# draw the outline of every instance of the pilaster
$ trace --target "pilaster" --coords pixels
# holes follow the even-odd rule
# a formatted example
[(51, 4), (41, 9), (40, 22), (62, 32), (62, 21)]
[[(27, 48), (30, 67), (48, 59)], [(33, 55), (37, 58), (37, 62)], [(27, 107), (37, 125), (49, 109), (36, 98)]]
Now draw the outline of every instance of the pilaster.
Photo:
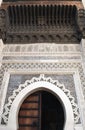
[[(82, 41), (81, 41), (81, 48), (82, 48), (82, 64), (83, 64), (84, 75), (85, 75), (85, 39), (82, 39)], [(83, 111), (82, 111), (83, 112), (82, 115), (83, 115), (83, 120), (85, 122), (85, 101), (84, 102), (82, 102), (82, 109)], [(84, 95), (85, 95), (85, 87), (84, 87)], [(84, 129), (85, 129), (85, 125), (84, 125)], [(85, 124), (85, 123), (82, 123)]]
[(1, 67), (2, 59), (2, 52), (4, 45), (2, 40), (0, 38), (0, 65)]

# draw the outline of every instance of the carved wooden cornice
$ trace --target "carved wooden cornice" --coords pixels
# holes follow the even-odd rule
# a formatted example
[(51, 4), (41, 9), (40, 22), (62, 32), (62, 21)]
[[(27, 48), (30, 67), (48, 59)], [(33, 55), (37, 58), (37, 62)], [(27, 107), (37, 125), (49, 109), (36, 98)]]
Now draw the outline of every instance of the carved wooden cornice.
[(72, 0), (67, 1), (69, 0), (65, 1), (67, 0), (64, 1), (64, 0), (55, 1), (57, 0), (52, 0), (48, 1), (50, 0), (46, 0), (40, 1), (41, 0), (37, 1), (38, 0), (34, 1), (36, 0), (22, 1), (18, 1), (16, 2), (15, 0), (12, 2), (11, 3), (12, 0), (9, 1), (11, 2), (4, 2), (1, 4), (1, 8), (6, 10), (8, 7), (9, 6), (15, 6), (19, 5), (17, 6), (24, 5), (31, 5), (29, 6), (34, 5), (39, 5), (37, 6), (42, 5), (46, 5), (44, 6), (51, 5), (69, 5), (67, 6), (73, 5), (71, 6), (75, 5), (77, 8), (78, 9), (83, 9), (84, 7), (81, 1), (79, 0), (78, 1), (74, 0), (70, 1)]
[[(83, 6), (80, 6), (72, 5), (73, 0), (71, 3), (71, 5), (66, 4), (66, 3), (61, 5), (56, 2), (56, 4), (52, 4), (49, 2), (51, 4), (32, 4), (34, 5), (24, 3), (24, 5), (16, 2), (8, 2), (7, 5), (5, 1), (6, 7), (3, 3), (0, 10), (0, 38), (2, 38), (5, 44), (6, 43), (25, 43), (48, 42), (56, 42), (54, 43), (61, 42), (61, 43), (68, 42), (66, 43), (73, 42), (73, 43), (75, 42), (79, 43), (81, 40), (81, 38), (85, 37), (85, 11), (83, 8)], [(8, 3), (12, 3), (13, 4), (10, 4)], [(62, 0), (61, 4), (63, 2)], [(70, 2), (69, 0), (68, 4)]]

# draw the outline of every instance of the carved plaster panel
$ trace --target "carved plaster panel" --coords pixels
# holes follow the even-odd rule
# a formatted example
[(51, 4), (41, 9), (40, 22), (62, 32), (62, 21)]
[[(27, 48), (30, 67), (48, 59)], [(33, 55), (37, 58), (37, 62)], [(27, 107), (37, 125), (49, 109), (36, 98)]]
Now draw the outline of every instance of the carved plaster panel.
[(64, 62), (58, 63), (60, 62), (50, 63), (52, 62), (47, 63), (41, 62), (43, 63), (36, 62), (38, 63), (34, 62), (35, 63), (30, 62), (28, 63), (3, 63), (1, 68), (0, 71), (0, 86), (2, 84), (2, 80), (3, 78), (4, 72), (8, 71), (9, 69), (26, 70), (26, 68), (29, 72), (32, 71), (42, 71), (40, 70), (45, 71), (57, 71), (59, 69), (63, 69), (61, 68), (65, 69), (74, 68), (74, 69), (78, 68), (79, 73), (81, 81), (83, 91), (84, 91), (85, 85), (85, 79), (83, 70), (82, 66), (80, 62), (75, 62), (77, 63), (73, 62), (69, 63), (68, 61), (68, 63)]
[[(6, 97), (5, 104), (8, 102), (8, 98), (12, 95), (13, 91), (18, 88), (19, 85), (24, 83), (26, 80), (30, 80), (34, 77), (37, 77), (35, 78), (40, 77), (38, 76), (42, 73), (36, 73), (38, 72), (34, 73), (27, 73), (25, 72), (24, 74), (20, 74), (18, 71), (16, 75), (16, 73), (14, 74), (10, 74), (9, 83), (8, 84)], [(72, 96), (75, 98), (75, 102), (78, 103), (77, 100), (76, 92), (75, 91), (75, 87), (73, 73), (69, 73), (68, 75), (68, 73), (66, 74), (65, 72), (61, 74), (57, 72), (52, 74), (53, 73), (46, 74), (48, 73), (44, 73), (45, 75), (45, 77), (50, 77), (54, 80), (56, 80), (56, 78), (59, 82), (64, 84), (66, 89), (70, 89), (68, 90), (70, 91)]]

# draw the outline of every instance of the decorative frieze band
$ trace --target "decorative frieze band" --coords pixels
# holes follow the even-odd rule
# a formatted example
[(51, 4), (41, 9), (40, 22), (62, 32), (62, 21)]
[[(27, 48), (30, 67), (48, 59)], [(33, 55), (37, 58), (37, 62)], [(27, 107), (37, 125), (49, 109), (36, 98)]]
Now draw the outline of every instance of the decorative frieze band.
[(57, 44), (53, 43), (49, 44), (48, 43), (42, 44), (44, 43), (40, 44), (24, 44), (26, 45), (21, 44), (17, 45), (19, 44), (13, 45), (15, 44), (8, 45), (4, 45), (3, 51), (3, 55), (7, 55), (5, 56), (9, 55), (13, 55), (14, 53), (14, 55), (19, 54), (20, 55), (27, 54), (31, 54), (32, 52), (32, 55), (36, 53), (36, 54), (39, 53), (37, 54), (42, 54), (46, 53), (44, 54), (48, 53), (47, 54), (51, 53), (52, 54), (61, 53), (65, 52), (63, 53), (80, 53), (81, 52), (81, 48), (80, 44), (62, 44), (62, 47), (61, 44)]

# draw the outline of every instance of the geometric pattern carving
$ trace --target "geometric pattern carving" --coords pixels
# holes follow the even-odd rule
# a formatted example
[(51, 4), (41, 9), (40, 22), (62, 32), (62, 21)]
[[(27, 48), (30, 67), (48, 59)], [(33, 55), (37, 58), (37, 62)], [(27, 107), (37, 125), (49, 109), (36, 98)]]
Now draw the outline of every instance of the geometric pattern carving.
[(84, 93), (85, 91), (85, 79), (83, 69), (81, 63), (82, 62), (69, 62), (65, 63), (67, 62), (63, 62), (49, 63), (37, 63), (39, 62), (33, 63), (31, 61), (31, 64), (28, 60), (28, 63), (25, 63), (21, 62), (23, 63), (18, 63), (18, 60), (17, 63), (10, 63), (12, 62), (8, 63), (10, 62), (6, 63), (3, 63), (1, 68), (0, 71), (0, 86), (1, 86), (4, 74), (4, 72), (8, 71), (9, 69), (13, 69), (20, 70), (18, 69), (22, 70), (25, 69), (26, 71), (26, 69), (30, 71), (41, 71), (43, 69), (45, 71), (57, 71), (59, 69), (63, 68), (64, 69), (68, 69), (73, 68), (74, 69), (78, 69), (79, 74), (80, 78), (83, 91)]
[(8, 103), (5, 105), (3, 115), (2, 113), (2, 118), (5, 124), (7, 124), (10, 111), (10, 109), (14, 99), (15, 99), (19, 92), (30, 84), (35, 82), (42, 81), (50, 82), (51, 83), (58, 87), (66, 94), (70, 101), (72, 106), (74, 115), (74, 120), (76, 124), (78, 122), (80, 117), (77, 104), (76, 104), (73, 96), (71, 95), (69, 90), (65, 88), (64, 84), (60, 84), (58, 80), (54, 80), (50, 77), (45, 77), (44, 74), (40, 74), (40, 76), (38, 77), (34, 77), (30, 80), (26, 80), (24, 84), (20, 84), (18, 88), (19, 89), (17, 89), (13, 91), (13, 95), (8, 98)]

